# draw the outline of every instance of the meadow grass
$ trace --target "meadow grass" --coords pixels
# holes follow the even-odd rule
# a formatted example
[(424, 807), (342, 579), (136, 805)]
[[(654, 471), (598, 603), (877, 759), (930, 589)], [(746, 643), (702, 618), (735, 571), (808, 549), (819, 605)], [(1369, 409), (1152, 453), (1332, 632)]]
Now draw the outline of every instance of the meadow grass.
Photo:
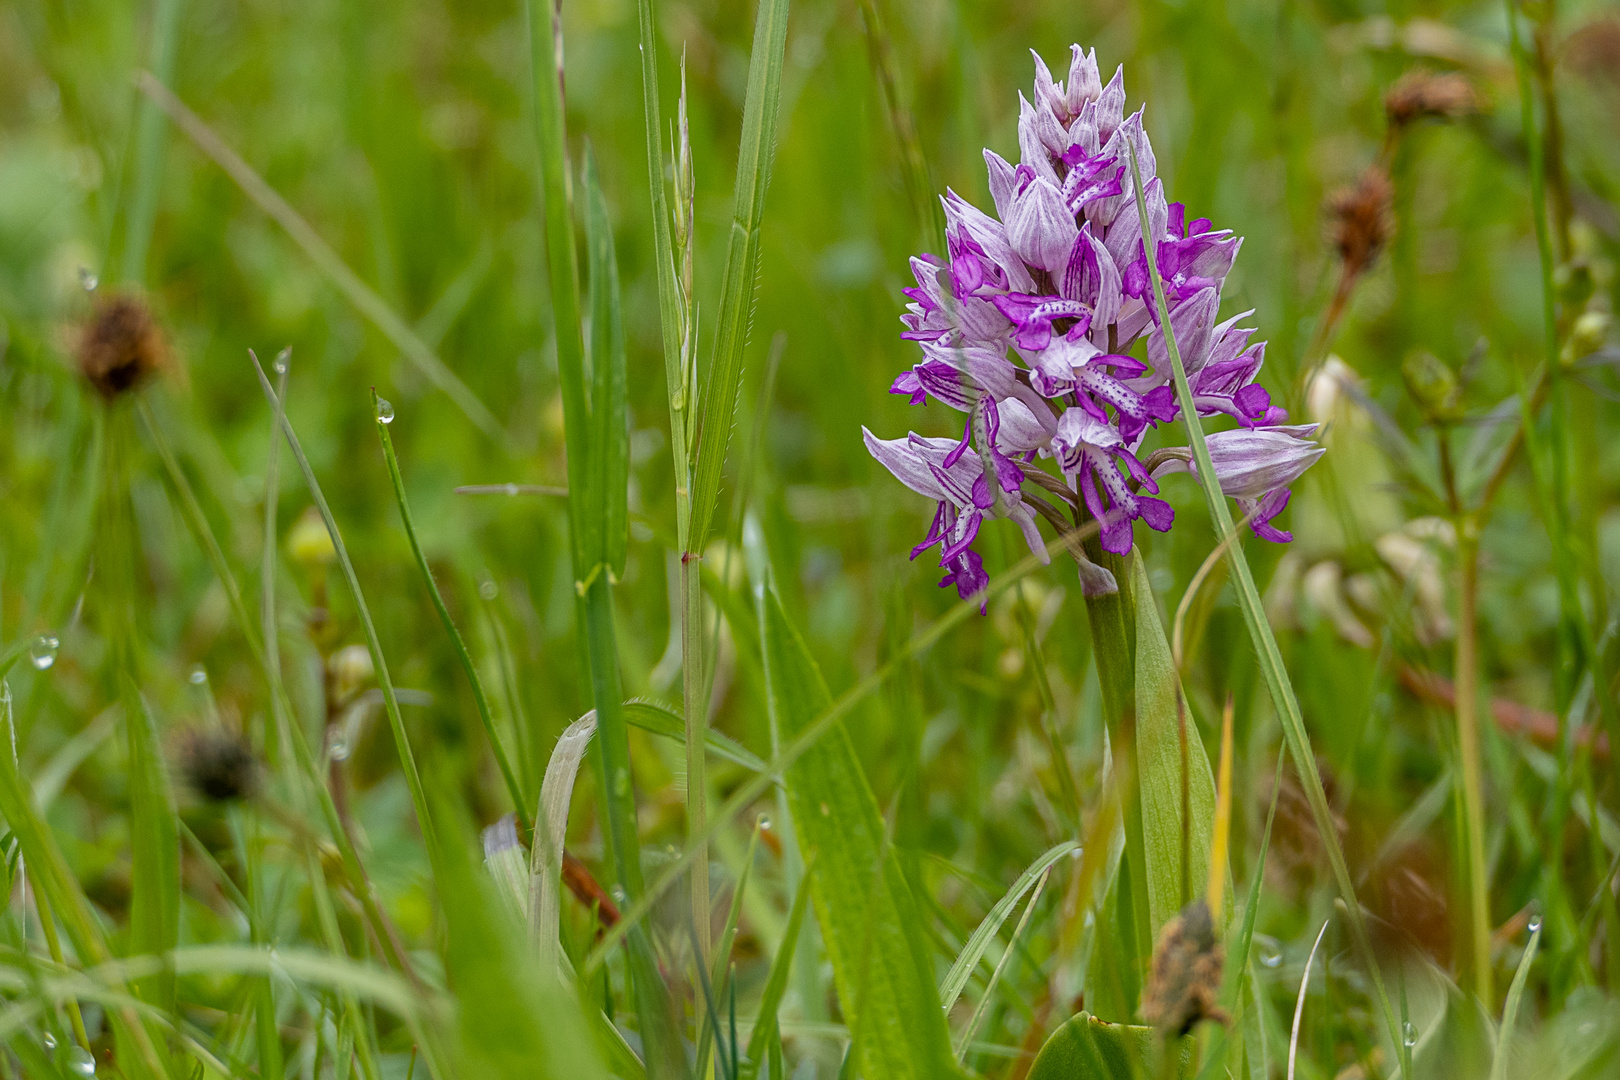
[[(12, 751), (0, 757), (0, 1077), (928, 1078), (1610, 1077), (1620, 1070), (1620, 789), (1616, 789), (1620, 457), (1616, 452), (1620, 212), (1620, 17), (1600, 3), (1021, 4), (696, 0), (419, 6), (22, 0), (0, 7), (0, 703)], [(867, 454), (861, 430), (958, 437), (961, 414), (886, 392), (919, 357), (900, 333), (911, 254), (945, 251), (945, 189), (990, 208), (981, 146), (1013, 158), (1032, 48), (1052, 63), (1075, 41), (1126, 69), (1127, 113), (1143, 103), (1157, 159), (1123, 158), (1124, 209), (1150, 232), (1144, 170), (1192, 212), (1246, 237), (1221, 302), (1269, 341), (1265, 388), (1326, 447), (1278, 520), (1293, 542), (1267, 544), (1213, 484), (1161, 477), (1178, 526), (1121, 549), (1052, 478), (1042, 553), (988, 519), (977, 543), (989, 585), (963, 599), (938, 590), (930, 555), (906, 558), (930, 512)], [(1216, 472), (1154, 239), (1145, 284), (1180, 415), (1140, 447)]]

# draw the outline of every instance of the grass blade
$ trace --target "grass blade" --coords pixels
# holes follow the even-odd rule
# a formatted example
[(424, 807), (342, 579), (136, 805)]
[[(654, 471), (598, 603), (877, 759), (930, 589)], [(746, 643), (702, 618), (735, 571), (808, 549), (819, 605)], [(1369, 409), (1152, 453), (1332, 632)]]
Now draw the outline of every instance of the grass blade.
[[(135, 180), (127, 216), (120, 276), (126, 283), (140, 284), (144, 279), (161, 186), (165, 146), (165, 118), (156, 103), (149, 99), (139, 104), (136, 133)], [(158, 0), (153, 10), (149, 59), (150, 68), (156, 80), (164, 84), (171, 83), (175, 64), (176, 44), (183, 0)]]
[(1226, 548), (1233, 585), (1269, 692), (1283, 727), (1285, 737), (1348, 915), (1353, 938), (1378, 1000), (1392, 1044), (1401, 1049), (1403, 1074), (1410, 1075), (1410, 1054), (1405, 1051), (1401, 1030), (1389, 1000), (1321, 782), (1300, 708), (1241, 543), (1229, 539), (1235, 532), (1233, 519), (1216, 475), (1173, 330), (1157, 260), (1157, 240), (1149, 224), (1135, 142), (1127, 139), (1138, 211), (1159, 320), (1171, 365), (1177, 398), (1200, 476), (1207, 478), (1201, 486), (1219, 541), (1227, 541)]
[(949, 1013), (993, 940), (1018, 902), (1046, 873), (1059, 859), (1079, 849), (1079, 842), (1070, 840), (1055, 845), (1028, 867), (1007, 892), (990, 910), (973, 932), (940, 985), (940, 1003), (943, 1011)]
[(1506, 1080), (1509, 1060), (1509, 1053), (1512, 1037), (1529, 972), (1536, 955), (1542, 930), (1538, 917), (1509, 988), (1498, 1033), (1491, 1071), (1490, 1080)]
[[(376, 425), (400, 514), (415, 561), (437, 613), (472, 689), (479, 716), (514, 805), (518, 819), (526, 831), (531, 825), (526, 799), (512, 767), (505, 745), (496, 728), (484, 687), (462, 637), (452, 620), (418, 539), (388, 425), (379, 418)], [(374, 387), (372, 393), (374, 412), (380, 400)]]
[[(622, 706), (627, 723), (654, 734), (678, 741), (684, 741), (684, 720), (680, 715), (655, 703), (634, 698)], [(768, 772), (768, 766), (766, 762), (721, 732), (706, 728), (704, 739), (708, 752), (757, 773)]]
[(1287, 1080), (1295, 1080), (1296, 1058), (1302, 1017), (1315, 957), (1331, 920), (1324, 922), (1309, 953), (1304, 970), (1293, 1016), (1289, 1049), (1287, 1071)]
[(1042, 873), (1006, 948), (995, 966), (987, 983), (985, 991), (964, 1030), (956, 1049), (956, 1060), (961, 1063), (993, 999), (996, 988), (1010, 959), (1019, 948), (1025, 931), (1049, 877), (1050, 869)]
[(628, 534), (628, 466), (629, 444), (626, 405), (627, 385), (626, 358), (618, 272), (612, 233), (592, 154), (585, 155), (584, 179), (590, 333), (592, 431), (589, 462), (593, 476), (589, 495), (601, 504), (593, 510), (600, 523), (602, 539), (601, 559), (612, 582), (624, 575)]
[(225, 171), (260, 209), (277, 222), (340, 292), (364, 316), (435, 386), (445, 393), (469, 419), (495, 441), (504, 444), (509, 440), (499, 421), (480, 400), (384, 300), (361, 279), (286, 200), (272, 188), (202, 120), (152, 74), (143, 70), (136, 75), (136, 87), (165, 112), (195, 145)]
[(692, 524), (688, 551), (701, 552), (707, 537), (714, 511), (742, 375), (742, 355), (751, 320), (760, 246), (760, 230), (774, 153), (789, 7), (789, 0), (760, 0), (755, 26), (739, 150), (733, 209), (713, 356), (704, 386), (699, 416), (693, 483)]
[(787, 924), (779, 944), (759, 1003), (756, 1023), (749, 1040), (745, 1075), (757, 1075), (769, 1045), (774, 1041), (779, 1045), (779, 1030), (778, 1011), (787, 988), (788, 979), (810, 896), (808, 871), (801, 880), (795, 895)]
[(530, 930), (548, 974), (562, 956), (559, 934), (562, 865), (571, 797), (579, 768), (596, 729), (596, 717), (594, 711), (573, 722), (560, 736), (548, 762), (541, 790), (539, 811), (531, 844), (528, 905), (531, 920)]
[(288, 444), (299, 466), (314, 502), (330, 536), (345, 580), (351, 592), (372, 659), (379, 687), (382, 691), (387, 715), (421, 832), (430, 852), (435, 845), (434, 832), (424, 790), (377, 633), (351, 560), (334, 517), (294, 430), (262, 367), (255, 356), (251, 359), (263, 391), (270, 400)]

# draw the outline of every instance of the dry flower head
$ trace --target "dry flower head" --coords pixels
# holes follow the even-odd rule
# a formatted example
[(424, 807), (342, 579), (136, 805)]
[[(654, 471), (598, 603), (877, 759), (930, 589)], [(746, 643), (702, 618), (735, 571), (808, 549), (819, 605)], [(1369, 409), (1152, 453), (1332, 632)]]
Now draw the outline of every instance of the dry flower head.
[(1203, 899), (1190, 903), (1164, 925), (1154, 950), (1150, 980), (1144, 995), (1141, 1011), (1143, 1019), (1167, 1035), (1185, 1035), (1199, 1022), (1206, 1019), (1226, 1023), (1229, 1019), (1217, 1004), (1222, 978), (1225, 952), (1217, 937), (1210, 910)]
[(1435, 72), (1419, 68), (1403, 75), (1385, 94), (1386, 117), (1393, 127), (1400, 128), (1424, 118), (1455, 119), (1475, 111), (1479, 104), (1478, 94), (1472, 83), (1466, 76), (1456, 72)]
[(1391, 206), (1393, 191), (1388, 175), (1380, 165), (1368, 167), (1354, 185), (1340, 190), (1329, 197), (1328, 208), (1332, 221), (1332, 237), (1347, 274), (1358, 275), (1369, 269), (1393, 233)]
[(162, 335), (150, 311), (141, 300), (127, 293), (111, 293), (99, 298), (79, 341), (77, 357), (80, 371), (104, 398), (110, 400), (135, 388), (166, 365), (167, 351)]

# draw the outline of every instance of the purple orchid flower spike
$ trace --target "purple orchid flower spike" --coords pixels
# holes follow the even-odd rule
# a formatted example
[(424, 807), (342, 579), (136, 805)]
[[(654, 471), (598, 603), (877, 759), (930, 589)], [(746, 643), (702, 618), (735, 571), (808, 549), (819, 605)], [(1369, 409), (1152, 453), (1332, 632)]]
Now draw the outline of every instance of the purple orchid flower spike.
[[(1020, 97), (1017, 161), (984, 151), (994, 216), (949, 190), (944, 196), (947, 253), (914, 257), (902, 338), (917, 342), (923, 358), (896, 379), (890, 391), (919, 406), (933, 399), (965, 415), (960, 438), (881, 440), (866, 432), (867, 448), (904, 483), (937, 502), (933, 525), (913, 556), (938, 545), (948, 584), (970, 597), (988, 581), (972, 543), (986, 518), (1014, 519), (1032, 549), (1044, 554), (1034, 510), (1060, 524), (1066, 517), (1046, 500), (1057, 498), (1098, 521), (1102, 548), (1122, 555), (1132, 548), (1136, 520), (1162, 532), (1172, 527), (1174, 512), (1158, 495), (1158, 477), (1189, 469), (1190, 451), (1158, 450), (1169, 459), (1150, 476), (1137, 455), (1148, 430), (1179, 418), (1168, 355), (1150, 280), (1142, 220), (1135, 207), (1137, 181), (1124, 164), (1135, 154), (1170, 318), (1200, 417), (1236, 423), (1236, 428), (1207, 435), (1221, 489), (1239, 501), (1257, 534), (1280, 542), (1290, 535), (1272, 523), (1287, 505), (1291, 484), (1323, 453), (1306, 427), (1291, 427), (1259, 381), (1265, 343), (1251, 343), (1255, 331), (1237, 325), (1252, 312), (1219, 321), (1221, 294), (1243, 240), (1167, 199), (1140, 109), (1128, 116), (1122, 68), (1104, 85), (1094, 53), (1074, 47), (1062, 82), (1037, 54), (1031, 94)], [(1081, 578), (1088, 597), (1115, 587), (1106, 570), (1082, 561)], [(1050, 461), (1063, 479), (1039, 475)]]

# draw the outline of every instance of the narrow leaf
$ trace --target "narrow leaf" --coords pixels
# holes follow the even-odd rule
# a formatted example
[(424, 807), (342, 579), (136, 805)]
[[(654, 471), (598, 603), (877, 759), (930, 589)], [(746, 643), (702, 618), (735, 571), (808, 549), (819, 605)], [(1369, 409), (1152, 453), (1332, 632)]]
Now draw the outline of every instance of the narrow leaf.
[(751, 320), (760, 246), (760, 231), (775, 145), (789, 7), (789, 0), (760, 0), (753, 40), (739, 152), (732, 219), (713, 356), (703, 388), (693, 486), (693, 513), (689, 551), (703, 550), (717, 500), (721, 472), (732, 427), (742, 372), (742, 355)]
[(594, 489), (589, 494), (598, 503), (592, 510), (598, 515), (603, 547), (601, 557), (614, 581), (623, 575), (627, 551), (628, 428), (626, 406), (626, 355), (621, 313), (619, 280), (611, 226), (597, 176), (594, 154), (586, 153), (584, 174), (586, 239), (589, 261), (590, 352), (592, 380), (590, 465)]
[(1022, 897), (1040, 880), (1049, 868), (1061, 858), (1079, 849), (1078, 842), (1070, 840), (1052, 847), (1027, 868), (1003, 897), (988, 912), (965, 944), (940, 986), (940, 1005), (947, 1014), (954, 1005), (989, 946)]

